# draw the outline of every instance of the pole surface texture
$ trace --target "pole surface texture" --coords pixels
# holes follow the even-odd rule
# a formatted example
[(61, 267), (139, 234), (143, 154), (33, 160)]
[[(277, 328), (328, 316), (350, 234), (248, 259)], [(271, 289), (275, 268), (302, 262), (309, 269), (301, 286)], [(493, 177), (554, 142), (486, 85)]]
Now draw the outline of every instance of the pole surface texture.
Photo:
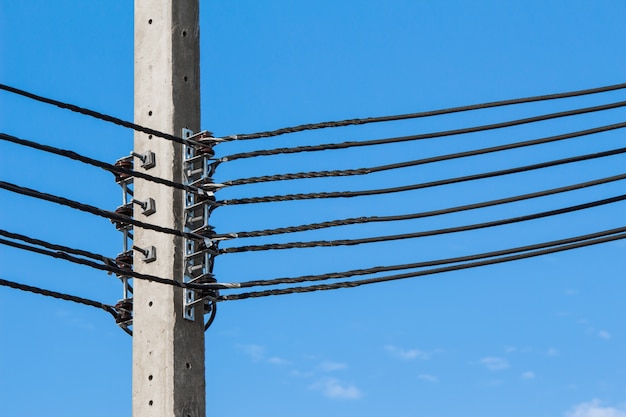
[[(135, 279), (134, 285), (133, 350), (133, 417), (205, 417), (205, 370), (203, 313), (201, 304), (195, 312), (195, 322), (183, 319), (183, 294), (181, 288)], [(178, 136), (184, 127), (196, 132), (200, 129), (199, 61), (199, 0), (135, 0), (134, 41), (134, 118), (136, 123)], [(183, 242), (182, 238), (135, 227), (133, 245), (143, 249), (153, 246), (156, 250), (156, 260), (146, 263), (140, 250), (134, 252), (134, 269), (138, 272), (183, 281)], [(146, 217), (138, 205), (134, 206), (134, 217), (143, 221), (183, 231), (183, 193), (179, 190), (135, 178), (134, 183), (134, 198), (139, 201), (155, 200), (156, 212)], [(152, 151), (155, 155), (156, 166), (146, 169), (141, 166), (141, 159), (135, 158), (135, 169), (159, 177), (182, 183), (182, 145), (137, 131), (134, 138), (134, 151), (140, 155)]]

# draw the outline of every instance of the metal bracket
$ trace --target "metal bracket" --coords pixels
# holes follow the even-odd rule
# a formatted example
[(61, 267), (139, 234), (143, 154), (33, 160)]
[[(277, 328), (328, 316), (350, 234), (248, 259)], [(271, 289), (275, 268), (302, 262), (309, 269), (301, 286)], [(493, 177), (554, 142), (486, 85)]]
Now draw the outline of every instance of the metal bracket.
[(156, 160), (155, 153), (151, 151), (148, 151), (144, 154), (140, 154), (135, 152), (131, 152), (131, 156), (132, 155), (138, 158), (142, 161), (141, 167), (147, 170), (156, 166)]
[(156, 247), (152, 246), (150, 246), (144, 249), (145, 248), (140, 248), (136, 246), (133, 246), (133, 249), (143, 254), (145, 258), (142, 260), (146, 263), (150, 263), (156, 261), (157, 258), (156, 253)]
[(143, 208), (142, 214), (146, 216), (148, 216), (155, 213), (156, 211), (156, 207), (155, 200), (151, 198), (149, 198), (144, 202), (134, 199), (131, 201)]

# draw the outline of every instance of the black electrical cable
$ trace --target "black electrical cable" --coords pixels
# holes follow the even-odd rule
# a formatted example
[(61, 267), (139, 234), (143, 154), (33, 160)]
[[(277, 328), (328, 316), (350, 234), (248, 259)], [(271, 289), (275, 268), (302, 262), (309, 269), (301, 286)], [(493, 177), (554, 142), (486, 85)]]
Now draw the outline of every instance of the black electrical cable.
[(248, 288), (260, 286), (268, 286), (284, 284), (290, 284), (306, 282), (313, 282), (352, 277), (356, 276), (369, 275), (384, 272), (431, 267), (497, 257), (525, 252), (579, 242), (626, 232), (626, 227), (621, 227), (604, 231), (536, 244), (489, 252), (475, 254), (457, 257), (395, 265), (359, 269), (315, 275), (308, 275), (296, 277), (275, 278), (275, 279), (245, 281), (240, 283), (240, 288)]
[(111, 264), (115, 262), (115, 260), (102, 255), (79, 249), (76, 249), (56, 244), (52, 244), (48, 242), (19, 234), (0, 229), (0, 235), (12, 239), (17, 239), (34, 245), (41, 246), (51, 250), (65, 252), (84, 257), (100, 261), (106, 264)]
[(626, 83), (622, 83), (613, 85), (569, 92), (552, 94), (506, 100), (436, 110), (399, 115), (376, 117), (362, 118), (307, 124), (258, 133), (233, 135), (223, 138), (227, 140), (245, 140), (270, 137), (309, 130), (367, 124), (371, 123), (393, 121), (427, 117), (481, 109), (557, 99), (568, 98), (578, 96), (594, 94), (617, 90), (626, 88)]
[(626, 179), (626, 174), (622, 174), (590, 181), (552, 189), (494, 200), (442, 209), (424, 212), (401, 215), (360, 217), (343, 219), (302, 225), (278, 228), (216, 235), (216, 237), (231, 237), (243, 238), (267, 236), (290, 233), (316, 230), (333, 227), (379, 222), (408, 220), (442, 215), (510, 203), (567, 192)]
[(12, 192), (47, 201), (82, 211), (122, 223), (131, 224), (135, 226), (163, 233), (201, 241), (212, 236), (205, 236), (195, 233), (190, 233), (143, 222), (134, 219), (130, 217), (109, 211), (61, 197), (41, 192), (28, 188), (15, 185), (4, 181), (0, 181), (0, 189), (4, 189)]
[(200, 194), (205, 192), (197, 187), (188, 186), (168, 180), (150, 175), (97, 160), (81, 155), (73, 151), (62, 149), (15, 137), (4, 133), (0, 133), (0, 139), (9, 142), (24, 146), (65, 157), (74, 160), (93, 166), (101, 168), (111, 173), (124, 174), (134, 177), (144, 179), (148, 181), (168, 186), (174, 188)]
[(555, 160), (513, 168), (435, 181), (381, 189), (354, 191), (309, 193), (301, 194), (291, 194), (223, 200), (219, 202), (224, 205), (234, 205), (301, 200), (336, 198), (346, 198), (384, 194), (408, 191), (475, 180), (489, 178), (551, 167), (566, 164), (594, 159), (626, 153), (626, 148), (618, 148), (612, 150)]
[(591, 202), (548, 211), (482, 223), (432, 230), (392, 235), (355, 239), (348, 239), (321, 241), (295, 242), (240, 246), (220, 249), (219, 254), (237, 253), (252, 251), (277, 250), (284, 249), (322, 247), (349, 246), (354, 245), (407, 239), (453, 233), (480, 229), (528, 221), (563, 214), (614, 203), (626, 200), (626, 194), (622, 194), (614, 197), (598, 200)]
[(123, 276), (127, 276), (135, 278), (178, 287), (201, 290), (209, 290), (229, 288), (237, 288), (237, 284), (209, 283), (200, 284), (190, 283), (185, 283), (170, 279), (163, 278), (151, 275), (138, 273), (128, 269), (120, 268), (110, 264), (102, 264), (85, 259), (75, 257), (61, 251), (51, 251), (0, 238), (0, 244), (32, 252), (67, 261), (99, 270), (114, 273)]
[(609, 131), (626, 127), (626, 122), (624, 122), (580, 131), (502, 145), (491, 147), (437, 156), (404, 162), (364, 168), (341, 170), (304, 172), (253, 177), (227, 181), (221, 183), (226, 186), (233, 186), (287, 180), (345, 176), (352, 176), (363, 175), (390, 170), (409, 167), (479, 155), (555, 142)]
[(115, 318), (117, 318), (118, 314), (113, 306), (80, 297), (67, 294), (44, 289), (15, 282), (2, 279), (0, 279), (0, 286), (7, 287), (27, 292), (33, 293), (66, 301), (70, 301), (76, 303), (93, 307), (104, 310), (110, 314)]
[(250, 298), (255, 298), (268, 296), (310, 292), (326, 290), (333, 290), (343, 288), (352, 288), (364, 285), (386, 282), (396, 280), (412, 278), (429, 275), (460, 270), (514, 261), (566, 251), (593, 245), (605, 243), (626, 238), (626, 233), (560, 246), (529, 252), (508, 256), (474, 262), (470, 262), (439, 268), (418, 271), (395, 275), (352, 281), (318, 285), (269, 290), (265, 291), (251, 292), (220, 296), (220, 301), (238, 300)]
[(2, 90), (40, 102), (53, 105), (57, 107), (105, 121), (127, 128), (155, 136), (182, 144), (190, 144), (190, 142), (179, 137), (146, 127), (105, 114), (71, 104), (47, 98), (19, 89), (4, 84), (0, 84), (0, 90)]
[(541, 121), (580, 114), (617, 108), (626, 105), (625, 101), (603, 105), (537, 116), (504, 122), (465, 128), (421, 134), (398, 137), (377, 139), (362, 141), (350, 141), (339, 143), (333, 143), (316, 145), (293, 147), (278, 148), (269, 150), (260, 150), (229, 155), (218, 159), (214, 164), (240, 159), (244, 159), (261, 156), (268, 156), (272, 155), (344, 149), (355, 147), (369, 146), (404, 142), (444, 137), (485, 131), (509, 127)]

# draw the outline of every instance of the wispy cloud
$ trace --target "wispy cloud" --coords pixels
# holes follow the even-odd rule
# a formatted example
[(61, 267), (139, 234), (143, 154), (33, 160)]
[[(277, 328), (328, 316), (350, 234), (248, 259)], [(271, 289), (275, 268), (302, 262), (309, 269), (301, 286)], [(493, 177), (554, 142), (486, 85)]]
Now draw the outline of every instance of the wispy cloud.
[(479, 362), (485, 366), (488, 370), (493, 371), (499, 371), (507, 369), (511, 366), (506, 359), (497, 357), (483, 357)]
[(420, 374), (416, 377), (421, 380), (427, 382), (434, 383), (439, 382), (439, 380), (436, 376), (428, 374)]
[(327, 378), (321, 378), (311, 385), (310, 389), (321, 392), (326, 398), (345, 400), (355, 400), (361, 398), (363, 395), (361, 391), (355, 386), (341, 381), (338, 379), (325, 377)]
[(319, 369), (324, 372), (331, 372), (339, 370), (346, 369), (347, 368), (347, 364), (339, 362), (327, 361), (323, 361), (318, 365), (318, 369)]
[(291, 364), (291, 362), (285, 359), (279, 357), (273, 356), (274, 357), (269, 357), (267, 360), (268, 363), (278, 365), (287, 365)]
[(614, 407), (603, 406), (598, 399), (594, 399), (594, 400), (576, 405), (572, 409), (565, 413), (565, 417), (626, 417), (626, 408), (622, 407), (618, 408)]
[(235, 347), (242, 352), (251, 359), (255, 361), (258, 361), (264, 358), (265, 352), (265, 348), (262, 346), (254, 344), (236, 344)]
[(605, 340), (610, 340), (612, 336), (611, 335), (608, 331), (604, 330), (601, 330), (597, 333), (599, 337)]
[(433, 351), (425, 351), (417, 349), (405, 349), (392, 345), (386, 345), (385, 349), (388, 353), (397, 358), (404, 360), (412, 360), (417, 359), (428, 360), (432, 355)]
[(560, 353), (556, 348), (552, 347), (546, 351), (546, 355), (549, 356), (554, 357), (559, 355)]
[(521, 378), (524, 380), (531, 380), (535, 379), (536, 376), (534, 372), (530, 371), (527, 371), (521, 374)]

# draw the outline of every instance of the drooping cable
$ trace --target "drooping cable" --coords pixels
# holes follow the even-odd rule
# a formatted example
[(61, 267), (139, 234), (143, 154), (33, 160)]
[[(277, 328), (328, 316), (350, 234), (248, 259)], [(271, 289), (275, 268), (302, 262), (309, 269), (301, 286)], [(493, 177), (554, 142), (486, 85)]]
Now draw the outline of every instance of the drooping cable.
[(624, 122), (575, 132), (530, 140), (491, 147), (443, 155), (404, 162), (371, 167), (354, 169), (304, 172), (263, 176), (246, 178), (221, 182), (226, 186), (233, 186), (266, 182), (301, 179), (354, 176), (363, 175), (390, 170), (409, 167), (479, 155), (515, 149), (549, 143), (605, 132), (626, 127), (626, 122)]
[(0, 189), (4, 189), (12, 192), (47, 201), (82, 211), (122, 223), (131, 224), (138, 227), (176, 236), (184, 237), (191, 239), (202, 241), (211, 237), (195, 233), (189, 233), (140, 221), (128, 216), (109, 211), (61, 197), (41, 192), (28, 188), (15, 185), (4, 181), (0, 181)]
[(399, 221), (430, 217), (500, 205), (577, 190), (590, 187), (626, 179), (626, 174), (621, 174), (613, 176), (557, 188), (494, 200), (442, 209), (424, 212), (401, 215), (360, 217), (343, 219), (303, 225), (251, 231), (247, 231), (225, 234), (217, 234), (216, 237), (229, 237), (234, 236), (241, 238), (259, 237), (298, 232), (308, 231), (334, 227), (377, 222)]
[(201, 188), (185, 185), (161, 178), (152, 176), (142, 172), (135, 171), (84, 156), (72, 151), (62, 149), (15, 137), (4, 133), (0, 133), (0, 140), (9, 142), (65, 157), (74, 160), (93, 166), (101, 168), (112, 173), (123, 174), (134, 177), (144, 179), (148, 181), (168, 186), (174, 188), (200, 194), (206, 193)]
[(598, 200), (592, 202), (521, 216), (487, 222), (441, 229), (393, 235), (371, 237), (367, 238), (318, 241), (295, 242), (240, 246), (221, 249), (218, 252), (222, 254), (256, 251), (321, 247), (349, 246), (363, 244), (407, 239), (439, 235), (480, 229), (511, 224), (564, 214), (614, 203), (626, 200), (626, 194), (622, 194), (614, 197)]
[(506, 255), (510, 255), (569, 244), (604, 237), (621, 233), (626, 233), (626, 227), (621, 227), (604, 231), (536, 244), (489, 252), (475, 254), (449, 258), (395, 265), (381, 266), (337, 272), (315, 275), (308, 275), (296, 277), (275, 278), (275, 279), (245, 281), (240, 283), (240, 288), (248, 288), (260, 286), (270, 286), (284, 284), (291, 284), (307, 282), (315, 282), (336, 279), (347, 278), (355, 276), (371, 275), (377, 273), (438, 266), (498, 257)]
[(189, 142), (179, 137), (146, 127), (108, 115), (67, 103), (37, 95), (20, 89), (3, 84), (0, 84), (0, 89), (24, 97), (40, 102), (52, 105), (64, 109), (118, 125), (127, 128), (155, 136), (182, 144), (189, 144)]
[(600, 93), (622, 89), (626, 88), (626, 83), (625, 83), (589, 89), (560, 93), (497, 101), (479, 104), (469, 105), (422, 112), (399, 115), (376, 117), (362, 118), (306, 124), (269, 131), (249, 134), (242, 134), (234, 135), (224, 138), (227, 140), (245, 140), (270, 137), (309, 130), (367, 124), (372, 123), (402, 120), (427, 117), (461, 112), (526, 103), (536, 102), (580, 96)]
[(287, 288), (227, 295), (221, 295), (220, 301), (238, 300), (250, 298), (255, 298), (268, 296), (281, 295), (347, 288), (352, 288), (364, 285), (372, 284), (436, 274), (491, 265), (536, 257), (614, 241), (626, 238), (626, 233), (625, 233), (559, 246), (513, 255), (473, 262), (468, 262), (444, 267), (418, 271), (395, 275), (352, 281), (318, 285)]
[(129, 269), (118, 267), (112, 264), (102, 264), (85, 259), (72, 256), (62, 251), (51, 251), (0, 238), (0, 244), (55, 258), (64, 260), (81, 265), (90, 267), (99, 270), (114, 273), (123, 276), (129, 276), (134, 278), (146, 280), (162, 284), (170, 285), (182, 288), (196, 289), (201, 290), (209, 290), (229, 288), (238, 288), (237, 284), (221, 283), (204, 283), (200, 284), (192, 283), (185, 283), (170, 279), (163, 278), (147, 274), (138, 273)]
[(224, 162), (261, 156), (268, 156), (272, 155), (344, 149), (355, 147), (371, 146), (445, 137), (491, 130), (521, 125), (530, 123), (575, 115), (604, 110), (612, 109), (625, 106), (626, 102), (622, 101), (615, 103), (543, 115), (498, 123), (465, 128), (399, 137), (387, 138), (359, 141), (350, 141), (339, 143), (334, 143), (305, 146), (279, 148), (267, 150), (260, 150), (228, 155), (218, 159), (217, 164)]
[(22, 291), (33, 293), (66, 301), (70, 301), (76, 303), (93, 307), (106, 311), (115, 318), (117, 318), (118, 314), (113, 306), (92, 300), (76, 296), (40, 288), (2, 279), (0, 277), (0, 286), (8, 287)]
[(561, 165), (595, 159), (626, 153), (626, 148), (618, 148), (612, 150), (588, 154), (534, 164), (496, 171), (489, 172), (428, 182), (388, 188), (370, 190), (352, 191), (291, 194), (223, 200), (220, 203), (224, 205), (234, 205), (275, 202), (316, 199), (339, 198), (347, 198), (394, 193), (427, 188), (469, 181), (490, 178), (517, 173), (526, 172)]

